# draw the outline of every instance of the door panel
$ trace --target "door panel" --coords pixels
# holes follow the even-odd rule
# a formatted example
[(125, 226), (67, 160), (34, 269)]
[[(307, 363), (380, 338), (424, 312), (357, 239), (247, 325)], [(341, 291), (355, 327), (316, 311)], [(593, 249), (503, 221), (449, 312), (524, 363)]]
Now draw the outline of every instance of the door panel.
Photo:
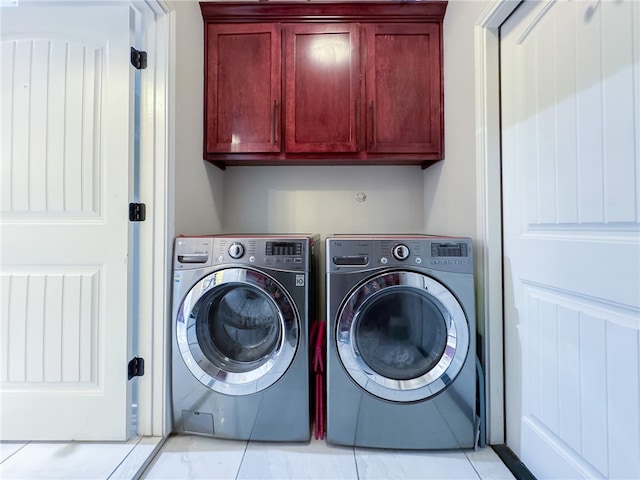
[(128, 217), (130, 146), (130, 8), (126, 5), (108, 7), (32, 6), (20, 2), (20, 7), (2, 9), (2, 174), (1, 185), (2, 271), (0, 278), (2, 298), (2, 351), (0, 375), (2, 399), (1, 438), (9, 440), (125, 440), (130, 434), (131, 394), (126, 374), (130, 351), (128, 344)]
[(262, 24), (221, 25), (217, 24), (207, 24), (206, 94), (206, 152), (280, 152), (281, 80), (280, 26), (276, 24)]
[(365, 26), (366, 50), (366, 119), (367, 152), (435, 153), (441, 154), (443, 141), (442, 120), (442, 84), (440, 26), (435, 23), (423, 24), (374, 24)]
[(524, 2), (501, 28), (501, 53), (504, 245), (507, 442), (538, 478), (588, 477), (631, 478), (640, 477), (640, 317), (640, 198), (639, 101), (640, 4), (628, 2)]
[[(100, 89), (104, 87), (100, 70), (103, 66), (106, 45), (81, 43), (59, 39), (17, 39), (2, 42), (2, 55), (8, 68), (3, 68), (3, 106), (3, 125), (9, 128), (5, 131), (7, 142), (3, 141), (2, 203), (4, 215), (39, 220), (54, 214), (64, 217), (73, 216), (98, 216), (101, 210), (99, 189), (100, 185), (101, 159), (98, 148), (100, 111), (92, 99), (100, 97)], [(4, 39), (9, 37), (9, 32), (4, 32)]]
[(325, 25), (300, 24), (288, 26), (285, 31), (285, 57), (286, 125), (286, 152), (357, 152), (356, 116), (359, 91), (359, 45), (358, 28), (357, 24)]

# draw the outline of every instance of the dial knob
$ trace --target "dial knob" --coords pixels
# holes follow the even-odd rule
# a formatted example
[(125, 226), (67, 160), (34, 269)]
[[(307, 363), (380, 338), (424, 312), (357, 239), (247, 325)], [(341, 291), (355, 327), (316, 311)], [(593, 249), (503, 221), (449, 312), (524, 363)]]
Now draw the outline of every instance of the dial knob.
[(409, 257), (410, 251), (408, 247), (406, 245), (402, 244), (398, 244), (393, 247), (392, 252), (394, 258), (398, 260), (404, 260)]
[(241, 243), (235, 242), (231, 244), (228, 251), (231, 258), (235, 259), (239, 259), (240, 258), (244, 255), (245, 251), (244, 247)]

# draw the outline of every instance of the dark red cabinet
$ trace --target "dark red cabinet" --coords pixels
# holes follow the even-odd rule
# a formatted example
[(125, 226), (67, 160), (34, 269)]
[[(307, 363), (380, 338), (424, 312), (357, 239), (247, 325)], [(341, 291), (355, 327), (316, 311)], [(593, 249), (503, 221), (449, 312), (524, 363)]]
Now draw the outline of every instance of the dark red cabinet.
[(280, 122), (281, 96), (281, 37), (279, 24), (245, 24), (241, 25), (219, 24), (207, 24), (206, 29), (207, 45), (205, 67), (206, 88), (205, 103), (205, 150), (207, 154), (224, 153), (281, 152)]
[(285, 49), (285, 125), (286, 151), (294, 153), (319, 152), (357, 152), (356, 115), (360, 91), (359, 46), (359, 30), (356, 24), (293, 24), (284, 27)]
[(424, 167), (444, 158), (443, 141), (442, 24), (447, 2), (275, 3), (200, 3), (205, 25), (205, 91), (204, 158), (223, 168), (227, 165), (278, 165), (311, 164), (319, 165), (418, 164)]
[(440, 41), (438, 24), (386, 24), (364, 25), (366, 44), (366, 75), (367, 151), (374, 153), (392, 153), (441, 154), (443, 141), (442, 77), (440, 63)]

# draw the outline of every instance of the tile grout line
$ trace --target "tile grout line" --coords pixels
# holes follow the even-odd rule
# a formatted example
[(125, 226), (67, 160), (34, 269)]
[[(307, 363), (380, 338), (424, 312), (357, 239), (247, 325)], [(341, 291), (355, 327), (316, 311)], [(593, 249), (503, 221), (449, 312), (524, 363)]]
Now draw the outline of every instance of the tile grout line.
[[(30, 441), (26, 442), (23, 445), (13, 452), (8, 456), (1, 461), (0, 464), (4, 463), (6, 461), (12, 457), (32, 442)], [(15, 442), (18, 443), (20, 442)]]
[(235, 476), (235, 480), (238, 480), (239, 475), (242, 468), (242, 465), (244, 461), (249, 445), (250, 441), (248, 440), (247, 439), (245, 446), (240, 463), (239, 463), (237, 471)]
[(468, 456), (466, 450), (463, 450), (463, 453), (467, 461), (473, 469), (475, 472), (478, 478), (478, 479), (482, 480), (483, 478), (479, 471), (478, 470), (475, 465)]
[[(152, 450), (140, 464), (136, 469), (130, 480), (138, 480), (143, 475), (147, 468), (154, 459), (164, 444), (167, 437), (159, 437), (160, 439), (156, 444)], [(137, 449), (143, 446), (143, 440), (151, 437), (139, 436), (137, 441), (129, 451), (122, 459), (107, 478), (107, 480), (113, 477), (122, 467), (130, 456), (135, 453)]]
[(354, 447), (352, 447), (354, 463), (355, 464), (356, 478), (358, 480), (360, 479), (359, 469), (358, 468), (358, 464), (356, 456), (356, 448)]
[(139, 480), (146, 473), (148, 469), (156, 458), (160, 453), (164, 447), (164, 445), (168, 441), (171, 434), (163, 436), (153, 449), (150, 454), (147, 458), (142, 464), (138, 470), (133, 476), (130, 480)]
[(133, 476), (131, 480), (137, 480), (141, 479), (146, 472), (149, 467), (160, 453), (171, 434), (162, 437), (161, 439), (155, 446), (151, 453), (142, 464), (135, 474)]
[(127, 453), (115, 467), (112, 471), (107, 478), (107, 479), (111, 478), (114, 474), (126, 460), (140, 443), (142, 439), (142, 437), (138, 437), (137, 441)]

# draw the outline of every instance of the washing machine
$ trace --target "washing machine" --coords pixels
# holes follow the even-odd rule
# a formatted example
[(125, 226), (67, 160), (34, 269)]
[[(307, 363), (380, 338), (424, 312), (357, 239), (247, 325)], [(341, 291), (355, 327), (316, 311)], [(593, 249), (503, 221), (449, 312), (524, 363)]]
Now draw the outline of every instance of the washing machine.
[(475, 447), (477, 433), (476, 399), (475, 306), (472, 244), (471, 239), (416, 235), (392, 236), (334, 236), (326, 239), (327, 344), (327, 442), (340, 445), (395, 449), (453, 449)]
[(173, 283), (172, 374), (173, 432), (192, 433), (230, 439), (268, 441), (306, 441), (310, 439), (309, 351), (308, 338), (310, 313), (313, 309), (314, 278), (312, 274), (317, 238), (310, 236), (205, 236), (201, 237), (180, 237), (175, 240)]

